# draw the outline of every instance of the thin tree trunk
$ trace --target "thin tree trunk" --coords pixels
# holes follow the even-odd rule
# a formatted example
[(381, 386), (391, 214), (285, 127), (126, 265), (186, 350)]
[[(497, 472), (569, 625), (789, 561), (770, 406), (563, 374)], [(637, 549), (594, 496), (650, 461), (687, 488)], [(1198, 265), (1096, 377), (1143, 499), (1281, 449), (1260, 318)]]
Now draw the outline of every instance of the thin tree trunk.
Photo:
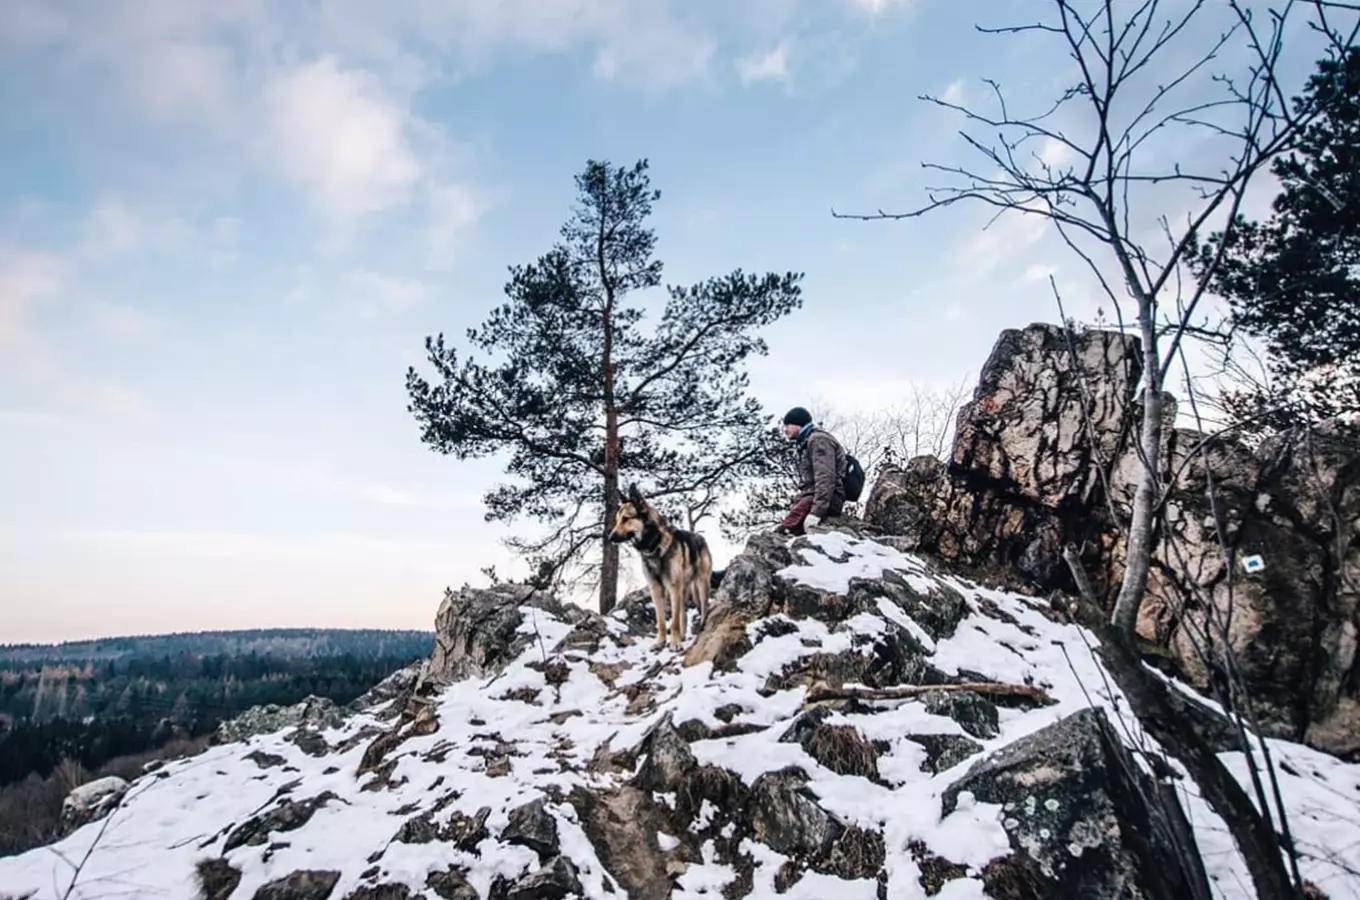
[[(604, 539), (600, 575), (599, 607), (601, 614), (608, 614), (617, 604), (617, 589), (619, 565), (619, 545)], [(611, 526), (618, 509), (618, 479), (617, 472), (607, 472), (604, 482), (606, 530)]]
[[(613, 352), (613, 312), (615, 297), (605, 257), (605, 232), (608, 221), (607, 210), (602, 206), (600, 210), (600, 228), (597, 239), (597, 261), (601, 286), (604, 292), (602, 365), (606, 428), (604, 462), (604, 529), (607, 535), (619, 506), (619, 430)], [(601, 614), (609, 614), (617, 603), (619, 560), (619, 545), (607, 540), (601, 540), (603, 544), (599, 592), (599, 609)]]
[(1135, 634), (1138, 613), (1146, 589), (1150, 567), (1162, 432), (1162, 399), (1159, 376), (1160, 368), (1154, 317), (1151, 298), (1140, 297), (1139, 321), (1143, 344), (1144, 368), (1143, 408), (1140, 435), (1140, 469), (1126, 545), (1125, 572), (1113, 612), (1112, 623), (1117, 634), (1130, 642)]

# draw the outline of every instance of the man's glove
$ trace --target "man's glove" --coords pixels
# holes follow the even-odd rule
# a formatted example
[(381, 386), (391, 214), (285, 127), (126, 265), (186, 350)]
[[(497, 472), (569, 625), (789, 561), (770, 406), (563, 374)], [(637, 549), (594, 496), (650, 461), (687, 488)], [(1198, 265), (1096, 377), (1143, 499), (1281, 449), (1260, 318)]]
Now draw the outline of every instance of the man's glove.
[(821, 521), (821, 517), (814, 515), (808, 515), (804, 521), (805, 526), (809, 528), (818, 526)]

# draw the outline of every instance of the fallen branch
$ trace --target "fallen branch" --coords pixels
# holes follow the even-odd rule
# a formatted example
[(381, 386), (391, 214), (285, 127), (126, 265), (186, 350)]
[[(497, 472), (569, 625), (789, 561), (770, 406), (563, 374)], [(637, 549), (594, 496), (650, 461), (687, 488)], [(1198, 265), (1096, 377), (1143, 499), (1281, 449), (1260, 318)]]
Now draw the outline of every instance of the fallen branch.
[(1034, 686), (983, 682), (936, 685), (906, 685), (883, 688), (837, 688), (821, 683), (810, 687), (804, 701), (805, 705), (828, 700), (852, 699), (865, 700), (891, 700), (910, 699), (934, 692), (970, 692), (991, 696), (1020, 697), (1034, 700), (1043, 705), (1051, 705), (1057, 702), (1042, 689)]

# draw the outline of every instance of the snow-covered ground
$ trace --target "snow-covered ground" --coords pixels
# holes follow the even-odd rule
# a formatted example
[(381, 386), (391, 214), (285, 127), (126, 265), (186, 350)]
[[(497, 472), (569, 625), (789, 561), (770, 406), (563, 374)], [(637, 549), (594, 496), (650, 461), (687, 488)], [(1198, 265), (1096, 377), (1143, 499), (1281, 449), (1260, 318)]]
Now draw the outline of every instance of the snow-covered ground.
[[(572, 626), (528, 606), (521, 630), (539, 632), (524, 653), (498, 676), (456, 683), (436, 700), (438, 729), (400, 744), (386, 786), (368, 790), (376, 775), (354, 776), (370, 739), (353, 740), (362, 728), (388, 728), (370, 711), (322, 734), (332, 750), (312, 757), (278, 733), (215, 748), (137, 780), (114, 816), (84, 827), (58, 844), (0, 861), (0, 894), (42, 900), (124, 897), (193, 898), (195, 862), (221, 854), (226, 834), (268, 805), (289, 784), (295, 801), (334, 793), (302, 827), (229, 850), (225, 857), (244, 874), (232, 898), (250, 898), (259, 886), (298, 869), (342, 872), (330, 897), (340, 900), (366, 881), (363, 874), (377, 866), (382, 883), (402, 882), (424, 893), (428, 874), (458, 866), (483, 898), (498, 875), (513, 878), (540, 865), (534, 851), (497, 840), (511, 810), (556, 787), (601, 786), (616, 777), (586, 771), (598, 748), (631, 749), (662, 716), (724, 726), (719, 709), (741, 707), (733, 722), (770, 726), (738, 736), (695, 741), (690, 747), (698, 759), (736, 772), (749, 785), (761, 774), (789, 765), (802, 767), (824, 810), (884, 835), (889, 898), (925, 898), (918, 863), (906, 846), (915, 840), (970, 871), (933, 895), (941, 900), (984, 897), (977, 870), (1010, 850), (1001, 807), (962, 799), (955, 811), (942, 819), (940, 797), (982, 754), (934, 775), (921, 769), (924, 749), (905, 734), (964, 734), (953, 718), (929, 714), (921, 702), (894, 702), (868, 714), (832, 714), (830, 724), (850, 724), (891, 748), (877, 762), (885, 785), (827, 770), (796, 744), (778, 740), (803, 706), (803, 686), (761, 697), (767, 678), (800, 656), (848, 649), (855, 634), (875, 634), (896, 621), (933, 651), (932, 664), (948, 673), (963, 668), (1005, 682), (1038, 684), (1060, 702), (1031, 710), (999, 708), (999, 735), (981, 742), (985, 754), (1090, 705), (1102, 705), (1131, 744), (1150, 743), (1093, 656), (1094, 637), (1076, 626), (1052, 622), (1027, 598), (933, 573), (922, 560), (870, 541), (829, 533), (803, 542), (801, 561), (780, 574), (821, 590), (846, 591), (849, 577), (876, 577), (885, 569), (897, 570), (923, 590), (953, 589), (967, 600), (967, 613), (953, 636), (936, 641), (897, 607), (884, 603), (879, 616), (862, 613), (835, 630), (815, 619), (786, 620), (786, 628), (747, 627), (753, 646), (732, 671), (715, 673), (710, 662), (685, 668), (674, 653), (650, 650), (651, 638), (630, 640), (621, 609), (610, 618), (611, 639), (591, 654), (559, 654), (566, 678), (546, 676), (543, 663)], [(1305, 852), (1302, 871), (1334, 900), (1360, 900), (1360, 769), (1288, 742), (1272, 741), (1294, 836)], [(1222, 823), (1184, 780), (1181, 794), (1218, 897), (1251, 898), (1250, 880)], [(409, 843), (392, 840), (403, 822), (432, 809), (434, 824), (475, 813), (489, 806), (486, 837), (468, 852), (445, 842)], [(570, 805), (550, 803), (564, 855), (574, 862), (587, 897), (607, 896), (605, 868)], [(677, 880), (676, 898), (716, 898), (735, 872), (715, 860), (710, 841), (702, 864), (692, 865)], [(879, 888), (873, 880), (849, 882), (808, 871), (783, 897), (874, 899)], [(767, 847), (748, 840), (744, 848), (756, 861), (753, 896), (774, 896), (774, 875), (786, 859)], [(655, 702), (639, 710), (628, 689), (646, 679)], [(1234, 773), (1246, 778), (1241, 754), (1224, 754)], [(662, 848), (676, 836), (660, 834)]]

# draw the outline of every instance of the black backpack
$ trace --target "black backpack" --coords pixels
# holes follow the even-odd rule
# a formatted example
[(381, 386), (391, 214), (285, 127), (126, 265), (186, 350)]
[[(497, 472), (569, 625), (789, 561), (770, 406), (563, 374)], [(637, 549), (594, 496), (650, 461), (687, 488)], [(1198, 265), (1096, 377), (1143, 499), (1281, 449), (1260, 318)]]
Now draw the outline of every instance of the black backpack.
[(845, 453), (845, 473), (842, 479), (847, 502), (853, 502), (858, 501), (862, 493), (866, 480), (866, 474), (860, 462), (850, 452)]

